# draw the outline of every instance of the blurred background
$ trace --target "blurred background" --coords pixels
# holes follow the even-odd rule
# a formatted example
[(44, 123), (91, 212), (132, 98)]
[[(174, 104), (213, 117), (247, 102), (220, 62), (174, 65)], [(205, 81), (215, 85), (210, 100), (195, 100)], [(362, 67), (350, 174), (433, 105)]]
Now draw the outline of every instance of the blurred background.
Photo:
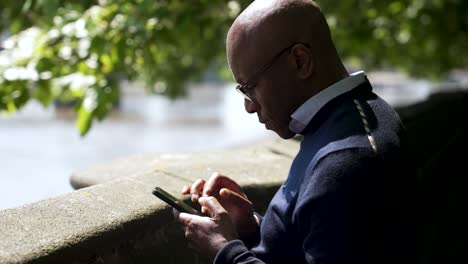
[[(121, 0), (1, 0), (0, 5), (0, 133), (0, 210), (10, 208), (72, 191), (69, 181), (70, 174), (100, 162), (139, 153), (200, 151), (250, 145), (276, 136), (257, 123), (257, 117), (244, 112), (242, 97), (237, 94), (225, 58), (225, 35), (232, 21), (251, 1)], [(318, 1), (327, 17), (337, 48), (350, 71), (366, 70), (377, 93), (397, 108), (424, 101), (433, 93), (454, 89), (468, 89), (468, 2), (460, 0), (406, 0), (394, 1), (372, 0)]]

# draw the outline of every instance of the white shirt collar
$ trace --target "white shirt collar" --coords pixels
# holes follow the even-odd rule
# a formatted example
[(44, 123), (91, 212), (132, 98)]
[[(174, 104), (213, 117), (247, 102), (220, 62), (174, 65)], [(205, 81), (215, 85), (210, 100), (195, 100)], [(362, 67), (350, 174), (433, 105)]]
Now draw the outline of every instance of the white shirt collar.
[(366, 76), (363, 70), (350, 75), (348, 78), (343, 79), (323, 90), (309, 99), (296, 110), (291, 116), (292, 120), (290, 122), (289, 127), (291, 131), (297, 134), (301, 133), (306, 127), (319, 110), (330, 101), (340, 95), (352, 90), (360, 85), (366, 81)]

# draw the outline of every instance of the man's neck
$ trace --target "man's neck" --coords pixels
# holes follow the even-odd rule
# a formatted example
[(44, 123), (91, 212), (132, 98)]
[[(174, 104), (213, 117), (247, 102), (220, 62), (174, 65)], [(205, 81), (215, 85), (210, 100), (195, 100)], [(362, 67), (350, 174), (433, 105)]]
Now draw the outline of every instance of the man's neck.
[(308, 92), (308, 96), (309, 98), (328, 88), (329, 87), (343, 79), (344, 79), (350, 76), (350, 75), (344, 67), (340, 68), (339, 70), (335, 69), (334, 71), (330, 71), (324, 70), (315, 74), (315, 78), (311, 79)]

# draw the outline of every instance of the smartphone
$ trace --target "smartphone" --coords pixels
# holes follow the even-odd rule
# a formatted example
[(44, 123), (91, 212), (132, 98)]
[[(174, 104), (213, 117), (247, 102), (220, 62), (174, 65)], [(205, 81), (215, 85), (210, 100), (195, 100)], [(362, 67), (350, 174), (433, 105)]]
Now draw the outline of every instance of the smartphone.
[(181, 200), (176, 198), (172, 195), (165, 191), (161, 188), (159, 187), (155, 187), (155, 188), (152, 192), (153, 194), (177, 210), (181, 212), (189, 213), (191, 214), (202, 215), (199, 211), (189, 205)]

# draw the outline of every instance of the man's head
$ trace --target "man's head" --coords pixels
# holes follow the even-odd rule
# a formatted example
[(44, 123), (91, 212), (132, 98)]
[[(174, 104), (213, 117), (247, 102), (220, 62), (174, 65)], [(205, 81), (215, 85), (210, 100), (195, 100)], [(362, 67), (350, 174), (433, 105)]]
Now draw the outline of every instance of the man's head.
[(318, 6), (310, 0), (256, 0), (237, 17), (230, 29), (227, 38), (227, 55), (229, 64), (235, 80), (240, 84), (249, 84), (240, 89), (246, 93), (251, 100), (245, 100), (246, 111), (250, 113), (257, 113), (260, 122), (283, 138), (289, 138), (295, 135), (289, 129), (290, 115), (302, 104), (312, 96), (335, 82), (347, 76), (347, 72), (344, 68), (333, 44), (326, 21)]

